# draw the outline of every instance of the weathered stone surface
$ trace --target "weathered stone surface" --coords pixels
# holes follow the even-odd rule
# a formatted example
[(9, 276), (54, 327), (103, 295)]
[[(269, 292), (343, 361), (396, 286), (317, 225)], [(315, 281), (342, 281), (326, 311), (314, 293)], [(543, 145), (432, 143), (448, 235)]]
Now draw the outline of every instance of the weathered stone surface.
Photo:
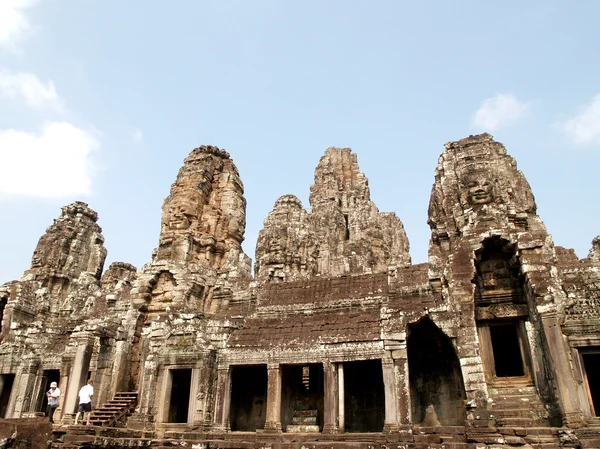
[(246, 203), (243, 193), (243, 186), (238, 171), (228, 153), (213, 146), (202, 146), (193, 150), (185, 160), (171, 189), (170, 195), (164, 202), (162, 209), (161, 231), (159, 239), (159, 245), (153, 257), (153, 261), (169, 261), (206, 266), (229, 276), (249, 276), (250, 260), (244, 253), (241, 247), (244, 236), (246, 220)]
[[(403, 225), (394, 214), (380, 213), (371, 200), (367, 181), (350, 149), (329, 148), (318, 164), (310, 196), (310, 213), (293, 194), (281, 196), (267, 217), (257, 242), (255, 280), (250, 278), (249, 260), (240, 247), (244, 235), (245, 205), (241, 180), (228, 154), (214, 147), (197, 147), (186, 160), (164, 204), (159, 244), (150, 262), (139, 270), (125, 262), (115, 262), (102, 274), (105, 251), (96, 213), (80, 202), (67, 206), (39, 242), (30, 268), (20, 280), (0, 285), (0, 416), (18, 419), (41, 414), (47, 382), (55, 378), (62, 392), (55, 445), (129, 447), (146, 446), (301, 447), (431, 447), (596, 447), (598, 431), (594, 399), (600, 392), (593, 373), (600, 362), (600, 237), (594, 238), (589, 256), (580, 261), (573, 250), (555, 246), (536, 210), (530, 187), (503, 146), (486, 133), (447, 144), (436, 169), (428, 217), (432, 232), (428, 263), (411, 265)], [(138, 405), (120, 429), (71, 427), (78, 391), (89, 375), (94, 379), (96, 406), (110, 400), (117, 391), (137, 391)]]
[(328, 148), (315, 170), (315, 183), (311, 187), (310, 200), (311, 212), (307, 213), (294, 195), (284, 195), (277, 200), (273, 210), (266, 219), (257, 241), (255, 273), (258, 281), (285, 281), (305, 279), (315, 276), (334, 276), (385, 272), (391, 267), (400, 267), (410, 265), (409, 245), (401, 220), (393, 213), (381, 213), (370, 199), (367, 177), (359, 170), (356, 155), (347, 148)]
[(62, 208), (62, 214), (46, 231), (39, 241), (32, 258), (31, 268), (26, 274), (49, 276), (65, 276), (72, 279), (77, 278), (83, 273), (87, 273), (99, 280), (101, 275), (107, 252), (103, 245), (104, 241), (101, 228), (96, 224), (98, 217), (97, 213), (88, 207), (86, 203), (76, 202)]

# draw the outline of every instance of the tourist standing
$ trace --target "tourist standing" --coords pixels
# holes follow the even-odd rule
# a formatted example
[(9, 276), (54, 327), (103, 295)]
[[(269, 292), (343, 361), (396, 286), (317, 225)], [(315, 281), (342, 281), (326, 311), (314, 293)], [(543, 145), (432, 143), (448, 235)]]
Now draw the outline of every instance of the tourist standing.
[(87, 417), (86, 424), (89, 425), (90, 416), (92, 408), (92, 397), (94, 393), (93, 384), (93, 380), (89, 379), (86, 385), (81, 388), (79, 392), (79, 408), (75, 418), (75, 425), (77, 425), (79, 417), (81, 416), (82, 420)]
[(57, 386), (57, 382), (51, 382), (49, 391), (46, 394), (48, 403), (47, 408), (47, 415), (49, 418), (50, 423), (54, 423), (53, 418), (54, 413), (57, 408), (59, 404), (60, 390)]

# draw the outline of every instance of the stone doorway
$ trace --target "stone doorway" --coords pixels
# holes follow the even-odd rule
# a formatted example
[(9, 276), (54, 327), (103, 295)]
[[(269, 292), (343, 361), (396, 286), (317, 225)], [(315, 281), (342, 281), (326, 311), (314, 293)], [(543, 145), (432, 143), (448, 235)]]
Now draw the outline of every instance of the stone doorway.
[(46, 412), (48, 403), (48, 399), (45, 393), (50, 389), (50, 385), (53, 381), (59, 384), (60, 374), (60, 370), (44, 370), (41, 378), (40, 387), (36, 404), (36, 412)]
[(511, 322), (501, 324), (497, 323), (489, 326), (491, 343), (494, 361), (495, 376), (499, 378), (524, 376), (525, 374), (523, 358), (517, 323)]
[(231, 366), (231, 382), (232, 386), (231, 393), (230, 420), (230, 426), (232, 431), (245, 431), (254, 432), (259, 429), (263, 429), (266, 421), (267, 393), (268, 374), (266, 365), (254, 365), (250, 366)]
[(0, 418), (9, 418), (6, 416), (15, 376), (15, 374), (0, 374)]
[(596, 347), (594, 348), (586, 348), (580, 352), (583, 363), (583, 372), (591, 408), (592, 416), (600, 416), (600, 347)]
[(168, 371), (170, 379), (169, 398), (169, 405), (167, 419), (167, 423), (187, 423), (189, 410), (192, 369), (172, 369)]
[(409, 328), (409, 336), (407, 342), (412, 421), (423, 426), (446, 426), (463, 425), (466, 414), (464, 403), (466, 396), (462, 374), (458, 357), (450, 340), (428, 317)]
[(285, 432), (322, 432), (323, 421), (324, 397), (323, 364), (307, 364), (305, 365), (281, 365), (282, 383), (281, 416), (281, 424)]
[(364, 361), (348, 362), (343, 363), (344, 377), (344, 432), (382, 432), (384, 424), (385, 412), (385, 400), (381, 359)]

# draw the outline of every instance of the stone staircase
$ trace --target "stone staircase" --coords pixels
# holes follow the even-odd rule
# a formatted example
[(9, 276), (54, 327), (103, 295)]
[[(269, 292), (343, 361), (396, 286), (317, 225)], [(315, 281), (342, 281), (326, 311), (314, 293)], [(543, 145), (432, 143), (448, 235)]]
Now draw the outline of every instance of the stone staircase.
[(540, 399), (535, 386), (528, 384), (517, 385), (513, 384), (498, 384), (490, 387), (489, 392), (493, 403), (491, 409), (491, 414), (496, 420), (497, 427), (546, 427), (550, 425), (548, 411)]
[(317, 433), (320, 431), (318, 423), (318, 410), (294, 410), (294, 414), (292, 419), (291, 424), (286, 426), (286, 433)]
[(132, 411), (137, 403), (138, 392), (117, 392), (113, 398), (113, 399), (92, 411), (90, 418), (90, 424), (97, 426), (114, 427), (121, 420)]

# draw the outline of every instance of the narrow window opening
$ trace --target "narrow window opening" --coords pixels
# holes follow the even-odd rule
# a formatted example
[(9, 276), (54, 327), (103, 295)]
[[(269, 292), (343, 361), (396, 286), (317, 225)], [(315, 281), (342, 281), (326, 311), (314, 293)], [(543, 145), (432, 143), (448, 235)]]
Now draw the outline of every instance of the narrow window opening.
[(191, 369), (178, 369), (174, 370), (170, 370), (171, 380), (171, 391), (169, 405), (168, 422), (173, 423), (186, 423), (188, 420), (188, 413), (192, 371)]
[(592, 403), (594, 416), (600, 416), (600, 353), (583, 353), (582, 356), (589, 394)]
[(345, 224), (346, 230), (345, 235), (345, 239), (348, 240), (350, 239), (349, 219), (347, 214), (344, 214)]
[(490, 325), (490, 330), (493, 354), (494, 356), (495, 372), (497, 377), (507, 377), (524, 376), (524, 367), (521, 352), (517, 326), (516, 324)]
[(0, 418), (7, 418), (6, 414), (10, 398), (15, 377), (15, 374), (0, 374)]
[(8, 301), (8, 297), (0, 297), (0, 334), (2, 331), (2, 324), (4, 312), (6, 305)]

